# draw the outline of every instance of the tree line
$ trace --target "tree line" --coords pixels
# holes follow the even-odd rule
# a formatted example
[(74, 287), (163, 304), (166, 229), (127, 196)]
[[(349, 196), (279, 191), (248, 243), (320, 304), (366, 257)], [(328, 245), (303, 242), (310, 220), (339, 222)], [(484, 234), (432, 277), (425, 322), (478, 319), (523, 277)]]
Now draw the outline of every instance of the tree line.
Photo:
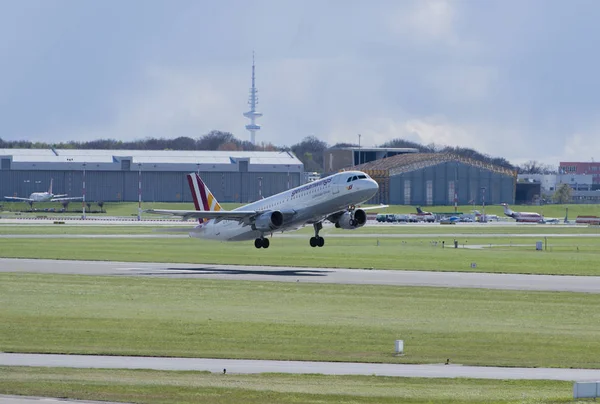
[[(196, 139), (184, 136), (173, 138), (148, 138), (130, 141), (124, 141), (112, 139), (100, 139), (88, 141), (71, 141), (56, 143), (34, 142), (19, 140), (10, 141), (0, 138), (0, 149), (22, 148), (29, 149), (46, 149), (50, 148), (63, 149), (152, 150), (207, 150), (230, 151), (292, 151), (303, 163), (306, 171), (323, 172), (323, 152), (330, 147), (327, 143), (314, 136), (310, 136), (291, 146), (278, 146), (271, 143), (256, 144), (238, 139), (232, 133), (214, 130)], [(456, 146), (442, 146), (434, 144), (424, 145), (403, 139), (394, 139), (378, 146), (393, 148), (414, 148), (424, 153), (449, 153), (514, 170), (524, 174), (542, 174), (555, 173), (556, 169), (552, 167), (532, 160), (519, 166), (512, 165), (509, 161), (501, 157), (493, 157), (479, 152), (473, 149)], [(354, 147), (359, 146), (352, 143), (336, 143), (331, 148)]]

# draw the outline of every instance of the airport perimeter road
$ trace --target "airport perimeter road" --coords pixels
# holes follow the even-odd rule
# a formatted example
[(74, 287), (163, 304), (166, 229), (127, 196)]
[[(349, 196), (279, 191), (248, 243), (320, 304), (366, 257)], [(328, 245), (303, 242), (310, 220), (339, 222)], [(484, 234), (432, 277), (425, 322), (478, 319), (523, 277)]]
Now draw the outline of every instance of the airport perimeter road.
[(321, 374), (332, 375), (369, 375), (407, 377), (446, 378), (510, 379), (583, 381), (588, 380), (600, 380), (600, 369), (521, 368), (484, 367), (436, 364), (428, 365), (383, 364), (361, 363), (248, 360), (183, 358), (135, 357), (111, 356), (72, 355), (12, 354), (2, 353), (0, 357), (0, 366), (25, 366), (48, 367), (124, 369), (143, 369), (181, 371), (206, 371), (222, 373), (224, 368), (229, 373), (238, 373), (242, 374), (259, 373)]
[(17, 396), (5, 395), (0, 395), (0, 404), (42, 404), (63, 403), (86, 404), (124, 404), (122, 403), (112, 403), (104, 401), (71, 400), (58, 398), (40, 397)]
[(600, 276), (566, 276), (445, 272), (376, 270), (317, 268), (281, 267), (186, 264), (85, 261), (14, 259), (0, 259), (0, 272), (17, 272), (67, 274), (127, 276), (144, 276), (190, 278), (209, 278), (213, 279), (295, 282), (384, 285), (397, 286), (420, 286), (544, 291), (560, 291), (594, 293), (600, 293)]

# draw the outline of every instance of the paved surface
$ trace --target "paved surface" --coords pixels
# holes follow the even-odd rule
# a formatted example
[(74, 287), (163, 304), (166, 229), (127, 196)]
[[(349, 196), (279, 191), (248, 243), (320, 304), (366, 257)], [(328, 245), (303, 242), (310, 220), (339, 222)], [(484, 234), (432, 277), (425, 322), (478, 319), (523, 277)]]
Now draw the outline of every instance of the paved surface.
[(89, 261), (34, 260), (28, 259), (0, 259), (0, 272), (18, 272), (95, 275), (169, 277), (188, 278), (205, 278), (231, 280), (242, 280), (355, 284), (473, 288), (543, 291), (561, 291), (595, 293), (600, 293), (600, 276), (567, 276), (444, 272), (375, 270), (280, 267), (220, 265), (121, 262)]
[[(110, 402), (102, 401), (73, 400), (61, 399), (57, 398), (39, 397), (22, 396), (0, 395), (0, 404), (32, 404), (55, 403), (65, 403), (88, 404), (111, 404)], [(114, 404), (123, 404), (121, 403), (111, 403)]]
[(437, 378), (454, 378), (459, 377), (485, 379), (527, 379), (581, 381), (588, 380), (600, 380), (600, 369), (517, 368), (484, 367), (437, 364), (429, 365), (376, 364), (362, 363), (320, 362), (249, 360), (181, 358), (135, 357), (76, 355), (5, 354), (4, 354), (0, 354), (0, 366), (29, 366), (52, 367), (87, 368), (175, 370), (180, 371), (208, 371), (220, 373), (226, 368), (228, 373), (273, 373), (348, 375), (366, 375)]

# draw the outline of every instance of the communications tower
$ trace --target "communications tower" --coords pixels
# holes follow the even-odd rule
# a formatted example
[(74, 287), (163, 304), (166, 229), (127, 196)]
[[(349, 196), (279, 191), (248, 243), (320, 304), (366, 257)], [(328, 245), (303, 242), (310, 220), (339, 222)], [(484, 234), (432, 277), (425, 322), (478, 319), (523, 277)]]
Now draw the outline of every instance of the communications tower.
[(261, 126), (255, 123), (256, 119), (262, 116), (263, 114), (256, 111), (256, 107), (258, 104), (258, 90), (255, 85), (255, 70), (254, 51), (253, 53), (252, 76), (252, 86), (249, 91), (249, 98), (248, 103), (250, 107), (250, 111), (243, 114), (245, 117), (250, 119), (250, 123), (244, 127), (250, 132), (251, 138), (251, 143), (255, 145), (255, 137), (256, 131), (260, 130)]

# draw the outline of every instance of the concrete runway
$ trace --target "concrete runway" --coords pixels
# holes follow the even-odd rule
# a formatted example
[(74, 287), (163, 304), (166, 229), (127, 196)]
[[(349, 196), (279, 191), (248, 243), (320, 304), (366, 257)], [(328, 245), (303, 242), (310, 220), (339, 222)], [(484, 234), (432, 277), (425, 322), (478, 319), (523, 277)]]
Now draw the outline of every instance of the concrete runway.
[(446, 272), (374, 270), (318, 268), (247, 266), (219, 265), (119, 262), (95, 261), (77, 261), (14, 259), (0, 259), (0, 272), (10, 272), (97, 275), (126, 276), (140, 276), (236, 280), (326, 283), (335, 284), (359, 284), (401, 286), (416, 286), (495, 289), (539, 291), (556, 291), (600, 293), (600, 276), (567, 276)]
[(76, 355), (53, 355), (0, 353), (0, 366), (21, 366), (118, 369), (145, 369), (175, 371), (207, 371), (221, 373), (226, 369), (228, 373), (250, 374), (265, 373), (314, 374), (337, 375), (368, 375), (406, 377), (445, 378), (512, 379), (582, 381), (600, 380), (600, 369), (521, 368), (505, 367), (484, 367), (438, 364), (420, 365), (366, 363), (320, 362), (253, 360), (176, 358)]

